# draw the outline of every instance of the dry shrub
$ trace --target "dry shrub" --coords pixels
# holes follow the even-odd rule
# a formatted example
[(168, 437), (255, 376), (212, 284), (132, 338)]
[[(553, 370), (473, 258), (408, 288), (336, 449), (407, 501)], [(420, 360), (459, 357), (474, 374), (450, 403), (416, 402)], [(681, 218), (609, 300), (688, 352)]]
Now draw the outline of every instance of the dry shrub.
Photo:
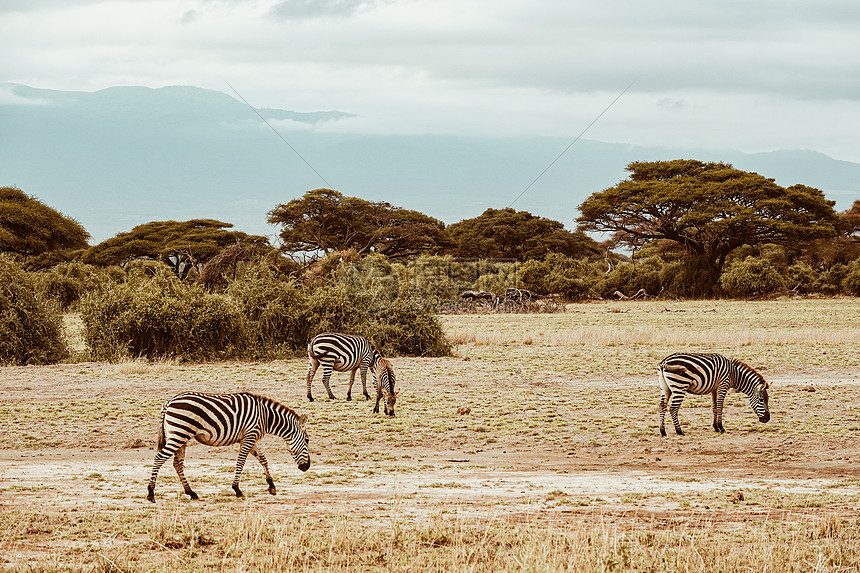
[(163, 268), (158, 268), (153, 276), (131, 275), (124, 284), (107, 284), (103, 289), (89, 293), (81, 300), (80, 311), (85, 328), (84, 335), (95, 360), (116, 360), (127, 357), (170, 358), (197, 360), (225, 358), (241, 354), (247, 345), (238, 306), (227, 296), (206, 293), (200, 286), (183, 284)]
[(46, 364), (59, 362), (68, 356), (69, 351), (62, 337), (62, 320), (60, 315), (49, 308), (37, 295), (37, 288), (32, 278), (14, 263), (0, 257), (0, 364)]

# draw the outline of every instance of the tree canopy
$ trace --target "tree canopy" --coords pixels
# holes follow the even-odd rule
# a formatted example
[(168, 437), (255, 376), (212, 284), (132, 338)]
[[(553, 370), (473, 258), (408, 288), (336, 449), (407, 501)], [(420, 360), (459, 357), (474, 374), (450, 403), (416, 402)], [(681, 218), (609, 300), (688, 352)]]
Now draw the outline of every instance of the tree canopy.
[(44, 204), (15, 187), (0, 187), (0, 252), (8, 252), (23, 256), (25, 258), (51, 251), (86, 248), (90, 235), (77, 221)]
[(566, 230), (561, 222), (537, 216), (525, 211), (519, 211), (509, 208), (499, 210), (490, 208), (478, 217), (467, 219), (451, 225), (447, 229), (449, 238), (453, 245), (450, 251), (454, 256), (484, 258), (508, 258), (523, 261), (530, 259), (542, 259), (550, 253), (559, 253), (572, 258), (601, 258), (603, 254), (600, 244), (581, 232), (573, 232)]
[(214, 257), (228, 246), (238, 242), (259, 243), (266, 242), (265, 237), (248, 235), (243, 232), (230, 230), (232, 224), (210, 219), (194, 219), (185, 222), (169, 221), (157, 221), (136, 226), (131, 231), (121, 233), (88, 249), (82, 256), (82, 262), (97, 265), (112, 265), (138, 258), (149, 258), (165, 262), (178, 276), (184, 276), (192, 266), (201, 265)]
[(678, 159), (673, 161), (635, 162), (628, 165), (629, 178), (614, 187), (593, 194), (580, 205), (581, 216), (577, 219), (582, 230), (612, 233), (615, 243), (636, 249), (657, 241), (670, 241), (710, 269), (711, 278), (716, 280), (728, 254), (740, 246), (770, 243), (793, 245), (836, 235), (839, 219), (833, 208), (835, 202), (827, 200), (820, 190), (803, 185), (795, 185), (785, 188), (757, 173), (738, 170), (727, 164)]
[(329, 189), (317, 189), (308, 192), (302, 197), (277, 206), (268, 214), (268, 223), (283, 226), (280, 236), (285, 252), (317, 252), (327, 253), (352, 249), (361, 255), (372, 253), (382, 254), (392, 258), (416, 255), (434, 248), (444, 240), (445, 223), (419, 212), (398, 207), (385, 202), (372, 202), (360, 198), (343, 196), (340, 192)]

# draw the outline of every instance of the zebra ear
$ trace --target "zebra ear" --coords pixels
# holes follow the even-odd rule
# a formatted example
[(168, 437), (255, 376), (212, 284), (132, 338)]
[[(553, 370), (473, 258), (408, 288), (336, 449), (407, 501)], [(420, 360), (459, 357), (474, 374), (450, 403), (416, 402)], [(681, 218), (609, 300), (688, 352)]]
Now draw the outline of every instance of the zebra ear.
[(769, 384), (765, 381), (762, 381), (759, 385), (759, 390), (760, 392), (764, 391), (769, 388)]
[(299, 417), (299, 422), (300, 426), (304, 427), (308, 419), (308, 415), (304, 414)]

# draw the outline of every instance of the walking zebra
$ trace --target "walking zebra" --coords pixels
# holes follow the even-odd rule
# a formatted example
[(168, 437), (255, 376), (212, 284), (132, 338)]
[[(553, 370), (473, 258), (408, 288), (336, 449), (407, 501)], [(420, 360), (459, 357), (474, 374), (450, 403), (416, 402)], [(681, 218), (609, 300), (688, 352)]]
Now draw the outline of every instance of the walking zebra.
[(333, 369), (342, 372), (350, 371), (350, 380), (346, 400), (351, 400), (351, 392), (355, 379), (356, 371), (360, 370), (364, 397), (370, 399), (367, 389), (367, 372), (370, 368), (378, 394), (374, 413), (378, 413), (380, 399), (385, 398), (385, 413), (393, 417), (396, 398), (394, 370), (389, 362), (383, 358), (373, 344), (361, 336), (336, 333), (323, 333), (314, 337), (308, 346), (309, 369), (307, 376), (307, 396), (309, 401), (313, 401), (311, 385), (313, 377), (321, 364), (323, 368), (323, 385), (330, 399), (335, 399), (329, 382)]
[(177, 395), (167, 400), (163, 406), (155, 458), (148, 487), (147, 501), (155, 502), (154, 492), (158, 471), (167, 459), (174, 457), (173, 463), (185, 492), (193, 500), (199, 496), (191, 489), (184, 475), (184, 460), (186, 445), (190, 439), (195, 438), (201, 443), (212, 446), (223, 446), (241, 443), (232, 487), (238, 498), (243, 496), (239, 486), (239, 480), (248, 454), (255, 456), (264, 468), (269, 493), (275, 496), (276, 490), (265, 457), (257, 446), (257, 442), (267, 433), (279, 436), (285, 439), (299, 469), (304, 472), (308, 470), (311, 464), (308, 448), (308, 438), (305, 427), (307, 415), (300, 416), (291, 409), (270, 398), (248, 393), (224, 394), (219, 395), (189, 392)]
[(665, 424), (665, 416), (667, 405), (677, 434), (683, 435), (678, 417), (679, 408), (687, 393), (698, 395), (711, 393), (713, 401), (713, 425), (715, 432), (725, 433), (722, 422), (723, 406), (728, 389), (732, 388), (748, 395), (750, 405), (762, 423), (768, 422), (770, 418), (768, 406), (768, 384), (758, 372), (741, 361), (718, 354), (694, 354), (676, 353), (665, 358), (658, 366), (658, 376), (662, 394), (659, 406), (661, 435), (666, 437)]

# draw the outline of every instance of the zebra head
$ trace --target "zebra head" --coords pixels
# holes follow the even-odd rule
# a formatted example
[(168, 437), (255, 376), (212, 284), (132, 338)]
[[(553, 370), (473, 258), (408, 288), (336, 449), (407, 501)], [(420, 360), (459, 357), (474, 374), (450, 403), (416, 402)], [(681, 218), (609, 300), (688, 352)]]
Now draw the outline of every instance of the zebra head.
[(768, 400), (768, 394), (767, 390), (769, 386), (767, 382), (761, 377), (760, 380), (755, 386), (749, 396), (751, 406), (758, 417), (760, 422), (767, 423), (770, 418)]
[(299, 416), (289, 437), (288, 443), (288, 447), (296, 462), (299, 470), (303, 472), (307, 471), (311, 464), (310, 456), (308, 446), (309, 441), (306, 429), (307, 415), (303, 415)]
[(767, 390), (769, 385), (762, 375), (753, 368), (741, 361), (736, 359), (732, 359), (732, 364), (734, 367), (731, 371), (732, 383), (736, 389), (743, 392), (748, 395), (750, 405), (761, 423), (767, 423), (770, 419)]
[(395, 392), (395, 376), (393, 368), (389, 361), (384, 358), (379, 358), (373, 366), (373, 373), (379, 388), (381, 390), (384, 402), (384, 411), (387, 416), (395, 416), (395, 412), (394, 408), (399, 391)]

